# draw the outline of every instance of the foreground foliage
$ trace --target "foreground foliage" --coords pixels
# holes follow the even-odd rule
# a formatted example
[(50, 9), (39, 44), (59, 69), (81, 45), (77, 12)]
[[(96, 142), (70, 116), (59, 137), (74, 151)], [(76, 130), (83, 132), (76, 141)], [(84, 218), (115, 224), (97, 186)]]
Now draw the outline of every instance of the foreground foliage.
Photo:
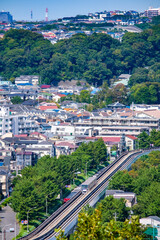
[[(123, 223), (117, 222), (113, 219), (109, 222), (105, 224), (103, 224), (101, 218), (102, 218), (102, 214), (101, 210), (95, 209), (91, 215), (87, 213), (89, 212), (83, 211), (79, 214), (77, 228), (73, 235), (70, 239), (75, 240), (107, 240), (105, 239), (112, 240), (116, 239), (121, 240), (140, 240), (144, 239), (145, 234), (144, 233), (144, 229), (139, 222), (139, 220), (137, 216), (133, 216), (130, 220), (126, 219)], [(62, 233), (57, 238), (58, 240), (62, 240), (66, 239)]]

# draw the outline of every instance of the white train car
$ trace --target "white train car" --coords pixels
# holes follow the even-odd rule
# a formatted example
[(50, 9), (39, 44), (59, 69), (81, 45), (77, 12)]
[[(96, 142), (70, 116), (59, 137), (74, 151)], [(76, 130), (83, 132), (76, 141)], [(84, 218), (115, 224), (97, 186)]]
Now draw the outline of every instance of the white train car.
[(87, 180), (81, 184), (81, 187), (82, 193), (86, 193), (87, 191), (92, 189), (97, 183), (97, 176), (93, 176), (89, 178)]

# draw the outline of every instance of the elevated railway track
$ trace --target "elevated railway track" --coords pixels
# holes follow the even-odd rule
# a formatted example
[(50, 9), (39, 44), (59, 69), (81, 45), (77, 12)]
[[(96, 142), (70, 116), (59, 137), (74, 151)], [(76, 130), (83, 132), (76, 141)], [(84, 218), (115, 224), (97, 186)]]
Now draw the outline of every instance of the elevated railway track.
[(62, 229), (66, 229), (69, 224), (77, 221), (78, 214), (81, 210), (86, 204), (94, 205), (96, 198), (98, 202), (99, 197), (104, 194), (104, 192), (108, 185), (109, 181), (109, 180), (117, 171), (127, 169), (127, 167), (131, 165), (132, 161), (139, 155), (145, 154), (146, 151), (148, 154), (148, 151), (137, 150), (132, 152), (126, 153), (124, 153), (116, 160), (97, 174), (97, 183), (95, 187), (94, 187), (85, 194), (84, 194), (80, 191), (72, 198), (67, 202), (64, 204), (55, 212), (48, 218), (39, 226), (26, 236), (19, 239), (24, 240), (43, 240), (48, 239), (52, 240), (56, 239), (57, 232), (55, 232), (55, 229), (61, 228)]

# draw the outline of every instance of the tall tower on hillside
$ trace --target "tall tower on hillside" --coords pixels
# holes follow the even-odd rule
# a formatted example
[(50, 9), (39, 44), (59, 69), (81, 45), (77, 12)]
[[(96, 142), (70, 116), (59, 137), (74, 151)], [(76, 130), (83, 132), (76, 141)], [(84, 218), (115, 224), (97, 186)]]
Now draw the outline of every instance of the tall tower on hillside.
[(48, 22), (48, 8), (46, 8), (46, 10), (45, 21)]
[(33, 18), (33, 13), (31, 9), (31, 22)]

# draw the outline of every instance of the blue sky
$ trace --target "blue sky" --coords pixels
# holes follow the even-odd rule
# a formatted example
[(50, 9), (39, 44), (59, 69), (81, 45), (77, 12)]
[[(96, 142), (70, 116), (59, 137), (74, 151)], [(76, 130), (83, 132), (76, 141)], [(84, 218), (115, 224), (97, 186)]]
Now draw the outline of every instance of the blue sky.
[(160, 0), (0, 0), (0, 11), (2, 10), (9, 11), (13, 16), (15, 20), (30, 20), (31, 10), (33, 11), (33, 20), (45, 20), (45, 9), (48, 8), (48, 14), (49, 20), (56, 19), (61, 17), (70, 16), (75, 16), (78, 14), (87, 14), (91, 11), (93, 13), (97, 11), (110, 10), (116, 10), (114, 9), (123, 10), (129, 10), (131, 9), (141, 11), (147, 10), (149, 6), (156, 7), (160, 7)]

